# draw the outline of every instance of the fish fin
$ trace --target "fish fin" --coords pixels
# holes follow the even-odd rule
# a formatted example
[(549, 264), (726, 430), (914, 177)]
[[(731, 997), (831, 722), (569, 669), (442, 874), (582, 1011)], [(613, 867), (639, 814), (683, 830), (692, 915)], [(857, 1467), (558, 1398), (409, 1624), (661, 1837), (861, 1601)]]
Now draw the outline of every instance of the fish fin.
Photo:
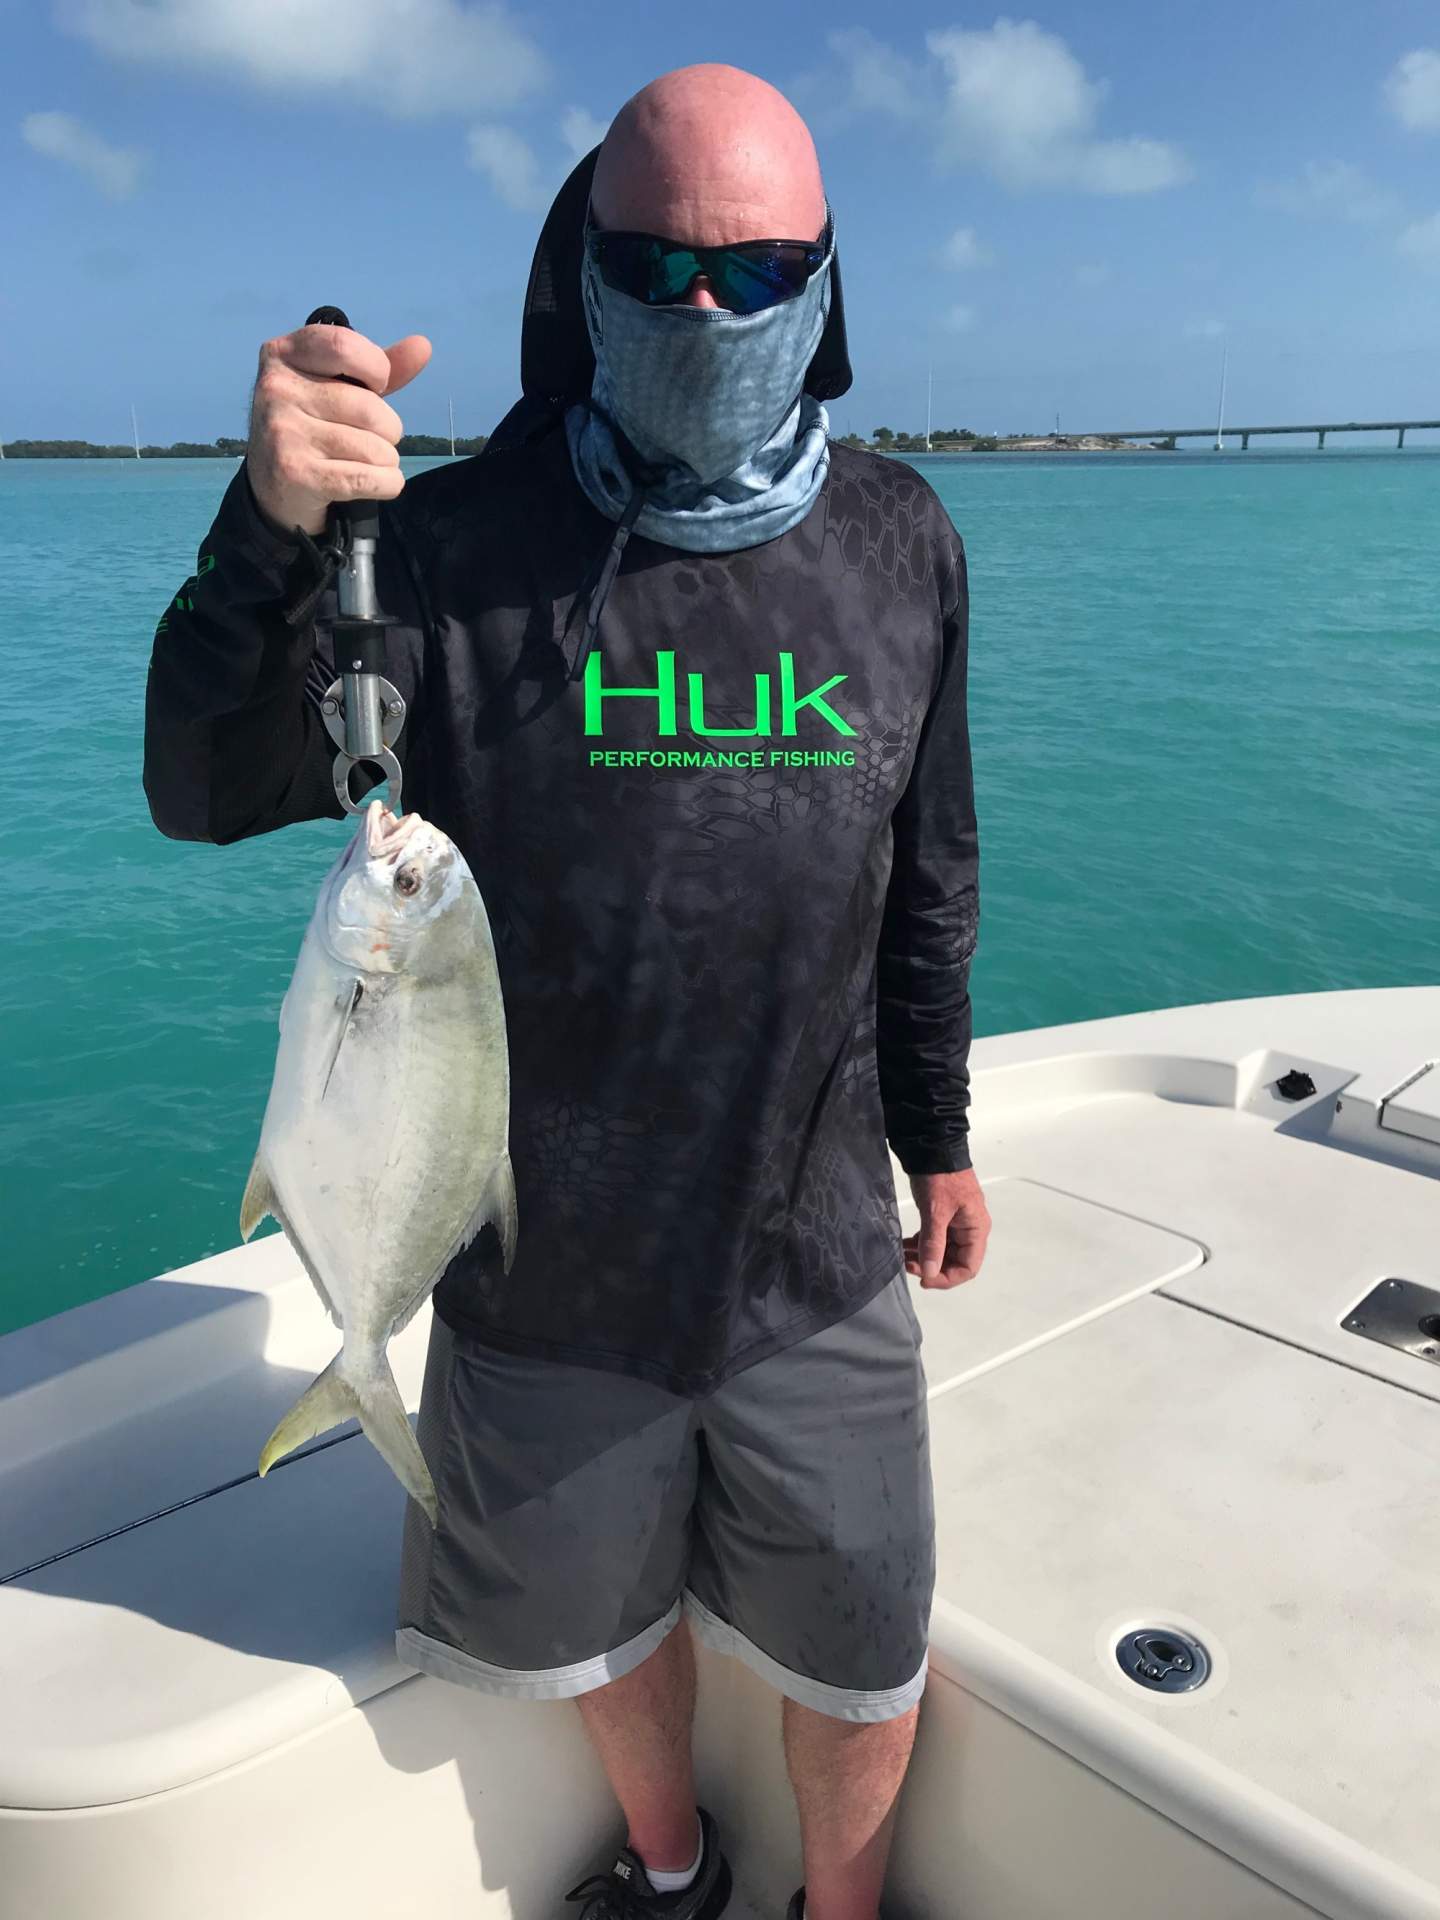
[(364, 980), (358, 977), (353, 982), (349, 1000), (349, 1005), (339, 1026), (334, 1048), (325, 1075), (320, 1095), (321, 1101), (325, 1098), (345, 1041), (351, 1029), (352, 1020), (364, 993)]
[(513, 1261), (518, 1234), (518, 1216), (512, 1163), (507, 1153), (501, 1157), (495, 1168), (487, 1195), (488, 1212), (486, 1216), (495, 1226), (501, 1240), (504, 1270), (508, 1273)]
[(329, 1290), (316, 1265), (284, 1212), (277, 1196), (271, 1191), (269, 1195), (269, 1212), (279, 1223), (291, 1247), (311, 1281), (323, 1305), (337, 1328), (343, 1329), (343, 1318), (337, 1310)]
[(257, 1152), (242, 1199), (239, 1222), (242, 1241), (248, 1241), (256, 1228), (265, 1217), (274, 1215), (275, 1199), (267, 1174)]
[(448, 1268), (452, 1262), (474, 1239), (488, 1219), (489, 1198), (487, 1194), (460, 1234), (447, 1251), (436, 1270), (417, 1290), (397, 1314), (391, 1325), (388, 1338), (393, 1338), (406, 1328), (429, 1297), (440, 1277)]
[(433, 1291), (436, 1279), (431, 1279), (423, 1285), (397, 1315), (391, 1326), (390, 1337), (392, 1338), (406, 1328)]
[(321, 1373), (276, 1427), (260, 1455), (259, 1472), (262, 1478), (277, 1461), (310, 1439), (326, 1432), (352, 1418), (358, 1418), (362, 1428), (409, 1495), (422, 1506), (434, 1527), (438, 1516), (438, 1502), (433, 1481), (413, 1431), (387, 1361), (381, 1354), (374, 1372), (358, 1378), (343, 1368), (343, 1352)]
[(505, 1271), (509, 1271), (514, 1253), (518, 1229), (513, 1171), (508, 1155), (504, 1155), (496, 1165), (478, 1206), (455, 1241), (446, 1253), (435, 1273), (428, 1278), (396, 1316), (391, 1325), (389, 1337), (393, 1338), (409, 1324), (431, 1293), (437, 1281), (456, 1257), (470, 1245), (487, 1223), (494, 1224), (501, 1241)]

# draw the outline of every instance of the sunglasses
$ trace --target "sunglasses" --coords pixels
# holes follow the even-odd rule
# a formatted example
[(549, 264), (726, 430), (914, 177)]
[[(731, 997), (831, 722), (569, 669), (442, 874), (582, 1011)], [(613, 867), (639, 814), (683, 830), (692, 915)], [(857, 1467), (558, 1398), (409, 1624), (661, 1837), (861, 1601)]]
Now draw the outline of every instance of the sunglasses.
[(800, 294), (829, 255), (833, 222), (829, 219), (818, 241), (759, 239), (726, 246), (687, 246), (653, 234), (586, 227), (585, 245), (589, 257), (605, 284), (650, 306), (679, 304), (700, 276), (707, 278), (719, 304), (744, 315), (770, 308)]

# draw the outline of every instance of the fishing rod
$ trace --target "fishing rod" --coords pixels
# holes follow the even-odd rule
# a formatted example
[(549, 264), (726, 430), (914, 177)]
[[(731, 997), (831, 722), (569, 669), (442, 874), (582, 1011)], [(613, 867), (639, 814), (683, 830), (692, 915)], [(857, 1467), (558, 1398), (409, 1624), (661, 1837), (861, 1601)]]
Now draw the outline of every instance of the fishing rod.
[[(343, 808), (352, 815), (362, 812), (373, 796), (373, 788), (357, 801), (351, 794), (350, 777), (357, 764), (376, 768), (388, 783), (391, 812), (401, 815), (402, 771), (393, 749), (407, 716), (404, 698), (385, 675), (390, 617), (380, 610), (375, 583), (375, 564), (380, 527), (379, 502), (364, 500), (331, 504), (326, 536), (337, 557), (336, 585), (338, 614), (330, 623), (331, 652), (339, 673), (322, 698), (321, 713), (327, 732), (338, 749), (334, 761), (334, 790)], [(340, 307), (317, 307), (305, 324), (350, 327), (349, 319)], [(364, 384), (342, 375), (350, 384)]]

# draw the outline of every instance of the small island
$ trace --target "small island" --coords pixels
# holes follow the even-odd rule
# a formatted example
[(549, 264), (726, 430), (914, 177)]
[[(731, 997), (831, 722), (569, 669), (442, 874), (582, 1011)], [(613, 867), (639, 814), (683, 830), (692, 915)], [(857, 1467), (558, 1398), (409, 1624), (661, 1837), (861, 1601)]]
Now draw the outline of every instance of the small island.
[(1027, 434), (1023, 433), (1002, 436), (979, 434), (963, 428), (932, 430), (930, 434), (897, 432), (888, 427), (876, 427), (868, 440), (852, 432), (839, 437), (839, 444), (890, 454), (910, 454), (1031, 453), (1157, 452), (1174, 450), (1174, 440), (1137, 441), (1104, 435)]

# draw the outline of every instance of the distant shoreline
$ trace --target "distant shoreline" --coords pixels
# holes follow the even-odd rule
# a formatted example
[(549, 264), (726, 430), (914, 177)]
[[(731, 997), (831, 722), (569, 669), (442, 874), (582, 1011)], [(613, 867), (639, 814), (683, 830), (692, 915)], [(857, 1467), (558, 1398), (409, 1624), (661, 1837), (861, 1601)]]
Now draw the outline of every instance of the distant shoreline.
[(902, 458), (918, 454), (930, 457), (957, 455), (1051, 453), (1173, 453), (1177, 449), (1168, 443), (1115, 441), (1092, 439), (1088, 438), (1012, 441), (1000, 440), (991, 445), (969, 445), (963, 444), (925, 447), (883, 448), (869, 443), (871, 450), (889, 453)]
[[(77, 440), (16, 440), (0, 443), (0, 453), (4, 460), (98, 459), (124, 459), (133, 461), (138, 457), (134, 445), (110, 445)], [(244, 456), (247, 443), (242, 439), (222, 437), (211, 443), (176, 442), (168, 446), (141, 445), (139, 459), (186, 459), (209, 458), (235, 461)], [(402, 436), (397, 449), (404, 456), (448, 455), (452, 452), (449, 436), (415, 434)], [(469, 456), (484, 451), (487, 436), (455, 437), (454, 457)]]
[[(1039, 454), (1173, 454), (1180, 450), (1170, 441), (1123, 440), (1094, 436), (965, 436), (933, 435), (927, 448), (922, 435), (905, 434), (867, 440), (853, 433), (834, 437), (837, 444), (899, 458)], [(5, 462), (27, 460), (136, 460), (134, 445), (109, 445), (70, 440), (20, 440), (0, 443), (0, 455)], [(140, 459), (206, 459), (238, 461), (245, 455), (246, 443), (238, 439), (221, 439), (211, 443), (178, 442), (168, 446), (142, 445)], [(397, 449), (405, 457), (451, 457), (449, 436), (415, 434), (402, 436)], [(471, 457), (484, 451), (488, 436), (456, 437), (453, 458)], [(1344, 451), (1375, 453), (1375, 447), (1355, 447)], [(1421, 447), (1414, 451), (1440, 453), (1440, 447)], [(1191, 453), (1209, 449), (1197, 447), (1185, 450)], [(1313, 449), (1299, 448), (1285, 451), (1308, 452)]]
[(900, 457), (918, 455), (969, 455), (1007, 453), (1168, 453), (1177, 450), (1172, 442), (1118, 439), (1106, 436), (1029, 435), (995, 436), (932, 434), (927, 447), (924, 435), (893, 435), (865, 440), (851, 433), (839, 439), (841, 444)]
[[(973, 437), (965, 440), (933, 435), (931, 447), (925, 447), (921, 436), (899, 436), (887, 442), (846, 435), (838, 443), (904, 458), (919, 453), (935, 455), (1046, 452), (1173, 452), (1175, 448), (1156, 443), (1117, 441), (1088, 436), (1058, 436)], [(69, 440), (20, 440), (0, 444), (3, 460), (136, 460), (134, 445), (110, 445)], [(241, 459), (247, 449), (244, 440), (224, 438), (212, 443), (177, 442), (167, 446), (142, 445), (139, 459)], [(397, 449), (403, 457), (438, 457), (451, 455), (449, 436), (403, 435)], [(453, 457), (469, 457), (484, 451), (487, 436), (456, 437)]]

